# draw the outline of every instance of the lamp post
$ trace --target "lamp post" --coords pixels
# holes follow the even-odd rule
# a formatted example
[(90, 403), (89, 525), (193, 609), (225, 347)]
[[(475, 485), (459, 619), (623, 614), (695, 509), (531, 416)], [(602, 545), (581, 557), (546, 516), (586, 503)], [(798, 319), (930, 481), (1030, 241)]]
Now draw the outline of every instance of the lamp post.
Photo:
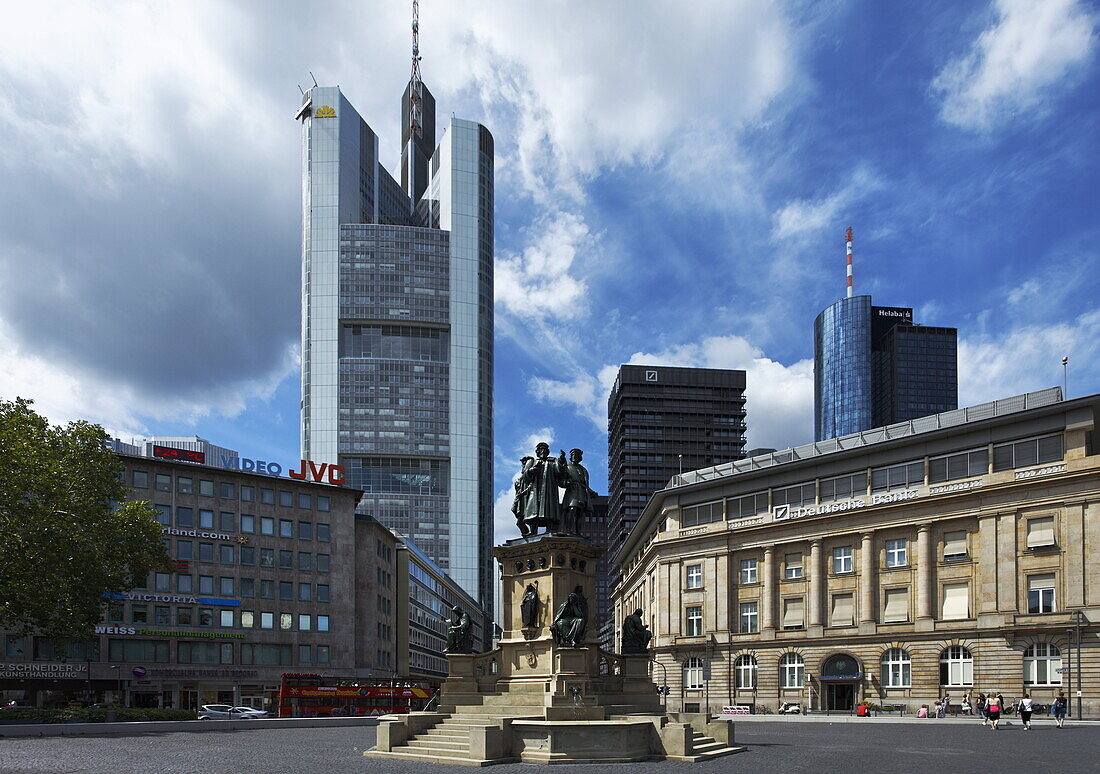
[(663, 707), (667, 708), (667, 696), (666, 692), (668, 679), (667, 676), (667, 667), (661, 662), (656, 659), (656, 654), (652, 654), (651, 663), (661, 667), (664, 676), (663, 683), (660, 690), (661, 699)]
[(1081, 667), (1081, 627), (1084, 616), (1083, 611), (1078, 609), (1073, 611), (1075, 621), (1076, 635), (1076, 646), (1075, 644), (1076, 655), (1075, 688), (1077, 696), (1077, 719), (1082, 720), (1082, 700), (1083, 686)]
[(116, 674), (117, 689), (116, 690), (116, 706), (122, 706), (122, 684), (121, 671), (119, 665), (112, 665), (108, 668), (115, 670)]
[(1064, 356), (1061, 360), (1063, 367), (1063, 399), (1068, 399), (1068, 357)]

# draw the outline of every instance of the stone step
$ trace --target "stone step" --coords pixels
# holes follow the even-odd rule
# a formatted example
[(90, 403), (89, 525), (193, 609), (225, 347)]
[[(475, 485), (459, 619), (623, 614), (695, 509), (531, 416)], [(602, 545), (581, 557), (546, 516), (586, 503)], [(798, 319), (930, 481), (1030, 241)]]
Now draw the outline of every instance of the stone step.
[(709, 760), (734, 754), (745, 751), (746, 747), (724, 747), (720, 746), (716, 749), (707, 751), (706, 752), (698, 753), (694, 756), (696, 761)]
[(408, 740), (405, 746), (412, 748), (449, 751), (458, 752), (468, 752), (470, 748), (469, 742), (453, 741), (444, 741), (433, 738), (431, 739), (417, 739)]
[(469, 738), (469, 729), (458, 729), (439, 726), (435, 728), (425, 731), (417, 735), (417, 738), (430, 736), (433, 737), (451, 737), (465, 739)]
[(368, 751), (365, 756), (418, 762), (445, 763), (462, 766), (480, 766), (487, 765), (490, 761), (481, 761), (467, 757), (451, 755), (442, 755), (413, 748), (401, 747), (388, 752), (377, 751)]

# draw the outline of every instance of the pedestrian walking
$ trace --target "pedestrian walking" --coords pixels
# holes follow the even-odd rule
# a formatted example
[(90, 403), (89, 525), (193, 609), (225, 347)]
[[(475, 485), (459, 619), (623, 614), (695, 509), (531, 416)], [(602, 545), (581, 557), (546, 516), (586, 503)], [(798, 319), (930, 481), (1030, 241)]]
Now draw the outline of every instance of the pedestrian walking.
[(963, 712), (968, 715), (973, 715), (973, 701), (972, 692), (968, 690), (964, 695), (961, 706)]
[(986, 694), (984, 692), (980, 692), (977, 701), (978, 713), (982, 719), (983, 725), (988, 725), (987, 700)]
[(1002, 708), (1000, 694), (995, 695), (991, 695), (987, 702), (987, 707), (989, 723), (993, 730), (997, 730)]
[(1055, 700), (1051, 708), (1051, 711), (1055, 718), (1056, 722), (1058, 728), (1063, 728), (1068, 706), (1068, 702), (1063, 691), (1059, 691), (1058, 695)]
[(1030, 726), (1033, 709), (1033, 701), (1027, 692), (1024, 692), (1022, 697), (1019, 702), (1019, 714), (1025, 730), (1030, 730)]

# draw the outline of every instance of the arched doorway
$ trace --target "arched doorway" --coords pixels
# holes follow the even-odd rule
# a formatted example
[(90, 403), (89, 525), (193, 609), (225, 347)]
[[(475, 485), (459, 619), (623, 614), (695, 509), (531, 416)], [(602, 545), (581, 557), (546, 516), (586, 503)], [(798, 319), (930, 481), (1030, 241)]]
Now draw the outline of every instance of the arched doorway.
[(863, 677), (860, 663), (853, 655), (839, 653), (828, 657), (822, 665), (819, 676), (822, 709), (829, 711), (851, 711), (855, 706), (858, 690)]

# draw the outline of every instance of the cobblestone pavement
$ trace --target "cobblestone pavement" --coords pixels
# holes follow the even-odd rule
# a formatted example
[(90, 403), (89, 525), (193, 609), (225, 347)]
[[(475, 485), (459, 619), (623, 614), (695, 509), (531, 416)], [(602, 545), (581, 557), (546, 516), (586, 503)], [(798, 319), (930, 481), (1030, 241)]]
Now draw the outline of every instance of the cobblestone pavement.
[[(754, 774), (827, 774), (831, 772), (930, 772), (994, 771), (1001, 774), (1051, 772), (1100, 772), (1100, 724), (1057, 729), (1047, 720), (1026, 732), (1016, 721), (994, 733), (976, 721), (972, 726), (929, 723), (922, 724), (743, 723), (737, 727), (738, 742), (750, 748), (746, 753), (699, 764), (665, 762), (641, 764), (554, 766), (549, 774), (620, 774), (637, 767), (637, 774), (744, 772)], [(4, 774), (231, 774), (257, 772), (264, 774), (418, 774), (470, 772), (465, 768), (364, 759), (361, 752), (373, 744), (375, 728), (266, 729), (199, 733), (171, 733), (128, 737), (22, 738), (0, 739), (0, 771)], [(533, 766), (516, 764), (492, 767), (493, 774), (529, 774)]]

